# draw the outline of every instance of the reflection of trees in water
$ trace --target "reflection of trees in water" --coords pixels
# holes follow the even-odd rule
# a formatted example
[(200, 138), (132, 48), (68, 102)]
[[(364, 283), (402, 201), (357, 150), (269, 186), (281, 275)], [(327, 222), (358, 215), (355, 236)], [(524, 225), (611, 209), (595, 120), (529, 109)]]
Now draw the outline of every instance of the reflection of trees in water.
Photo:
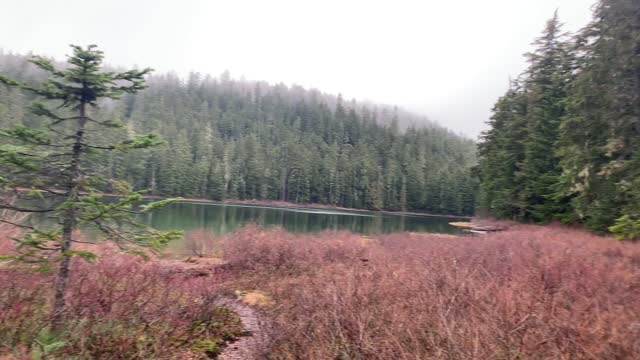
[[(458, 218), (437, 217), (403, 216), (387, 214), (369, 214), (365, 216), (361, 213), (351, 216), (345, 210), (341, 214), (322, 212), (300, 211), (287, 209), (219, 204), (175, 203), (154, 212), (141, 216), (140, 220), (156, 228), (165, 230), (170, 229), (186, 230), (204, 229), (217, 234), (224, 234), (234, 231), (248, 223), (256, 223), (264, 227), (279, 226), (291, 232), (316, 232), (326, 230), (347, 230), (364, 234), (374, 234), (407, 231), (426, 232), (457, 233), (460, 231), (447, 223)], [(38, 224), (46, 221), (42, 215), (32, 220)]]

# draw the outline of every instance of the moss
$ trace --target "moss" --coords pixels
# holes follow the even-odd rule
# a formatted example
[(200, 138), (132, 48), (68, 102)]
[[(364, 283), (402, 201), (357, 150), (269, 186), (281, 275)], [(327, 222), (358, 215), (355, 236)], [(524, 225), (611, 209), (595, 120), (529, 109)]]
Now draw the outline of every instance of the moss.
[(199, 321), (192, 326), (190, 333), (194, 335), (195, 339), (191, 341), (191, 350), (198, 352), (203, 353), (209, 357), (216, 357), (224, 347), (226, 342), (230, 342), (235, 340), (243, 334), (243, 330), (241, 320), (237, 314), (223, 307), (217, 307), (214, 311), (214, 316), (209, 320)]
[(219, 343), (220, 339), (199, 339), (195, 340), (192, 346), (192, 350), (206, 354), (208, 357), (215, 358), (220, 353), (221, 349)]

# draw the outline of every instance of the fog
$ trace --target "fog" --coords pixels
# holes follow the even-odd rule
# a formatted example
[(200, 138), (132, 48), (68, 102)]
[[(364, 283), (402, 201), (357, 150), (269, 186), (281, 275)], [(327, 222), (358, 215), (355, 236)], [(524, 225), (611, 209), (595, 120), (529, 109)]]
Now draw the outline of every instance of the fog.
[(577, 30), (589, 22), (592, 0), (378, 1), (207, 1), (203, 0), (153, 1), (22, 0), (4, 2), (0, 27), (0, 49), (21, 53), (32, 52), (61, 59), (69, 52), (68, 44), (97, 44), (105, 51), (107, 63), (119, 66), (150, 66), (161, 72), (173, 71), (185, 76), (189, 71), (214, 74), (229, 70), (233, 77), (301, 85), (352, 98), (399, 106), (424, 115), (455, 131), (474, 138), (484, 129), (493, 103), (507, 88), (509, 76), (515, 76), (527, 66), (522, 56), (557, 8), (566, 30)]

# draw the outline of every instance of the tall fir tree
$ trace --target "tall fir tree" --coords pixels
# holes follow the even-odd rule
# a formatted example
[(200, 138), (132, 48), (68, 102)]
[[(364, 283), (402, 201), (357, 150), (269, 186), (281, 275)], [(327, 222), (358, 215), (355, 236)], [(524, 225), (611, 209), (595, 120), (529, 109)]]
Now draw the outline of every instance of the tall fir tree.
[(603, 231), (618, 217), (627, 214), (640, 222), (640, 149), (640, 67), (640, 3), (636, 0), (602, 0), (596, 5), (593, 22), (578, 34), (576, 48), (578, 56), (577, 62), (578, 68), (576, 79), (570, 86), (568, 102), (569, 112), (562, 126), (562, 145), (560, 149), (564, 172), (563, 191), (573, 197), (574, 217), (594, 230)]
[(479, 146), (479, 170), (481, 181), (481, 207), (496, 217), (538, 221), (557, 219), (585, 224), (587, 228), (600, 232), (610, 230), (621, 238), (640, 238), (640, 143), (640, 34), (640, 2), (636, 0), (600, 0), (595, 8), (593, 21), (571, 40), (565, 39), (556, 14), (548, 23), (544, 33), (534, 44), (537, 48), (528, 56), (529, 66), (516, 87), (512, 87), (496, 104), (490, 126)]
[[(145, 88), (144, 77), (152, 70), (148, 69), (122, 72), (106, 72), (101, 70), (103, 53), (91, 45), (85, 48), (72, 45), (73, 55), (69, 56), (68, 67), (60, 70), (44, 57), (34, 57), (31, 62), (50, 76), (41, 86), (16, 81), (0, 74), (0, 82), (36, 95), (38, 101), (32, 103), (30, 109), (33, 114), (44, 119), (41, 129), (19, 125), (0, 131), (0, 135), (10, 141), (0, 145), (0, 183), (4, 191), (14, 192), (20, 201), (14, 204), (7, 202), (5, 196), (0, 202), (0, 208), (20, 212), (45, 214), (54, 221), (55, 227), (44, 229), (21, 224), (26, 234), (16, 239), (18, 255), (12, 258), (19, 261), (38, 262), (48, 265), (56, 259), (59, 263), (58, 275), (55, 281), (55, 295), (50, 324), (55, 332), (63, 328), (66, 303), (66, 289), (71, 270), (71, 257), (78, 256), (91, 259), (96, 256), (89, 252), (74, 249), (73, 245), (81, 241), (77, 236), (78, 227), (91, 227), (102, 232), (103, 238), (114, 241), (126, 250), (135, 251), (140, 247), (158, 249), (180, 235), (175, 232), (160, 232), (135, 222), (132, 218), (132, 205), (143, 197), (140, 192), (133, 192), (128, 184), (117, 180), (105, 181), (104, 174), (93, 174), (88, 160), (90, 155), (100, 151), (124, 151), (151, 147), (161, 143), (156, 135), (138, 135), (117, 143), (109, 143), (110, 135), (125, 125), (100, 116), (98, 109), (108, 99), (118, 99), (125, 93), (133, 94)], [(98, 190), (107, 186), (115, 190), (122, 197), (110, 202), (104, 202)], [(162, 201), (143, 206), (141, 211), (145, 213), (169, 201)]]
[(527, 131), (524, 143), (524, 156), (521, 173), (519, 180), (522, 184), (523, 219), (544, 222), (559, 217), (568, 210), (565, 197), (557, 196), (557, 185), (561, 171), (557, 149), (560, 123), (565, 115), (566, 89), (572, 77), (572, 62), (566, 35), (562, 31), (557, 12), (548, 22), (542, 36), (532, 44), (536, 47), (532, 53), (527, 54), (529, 65), (524, 83), (526, 89), (527, 107), (526, 111)]

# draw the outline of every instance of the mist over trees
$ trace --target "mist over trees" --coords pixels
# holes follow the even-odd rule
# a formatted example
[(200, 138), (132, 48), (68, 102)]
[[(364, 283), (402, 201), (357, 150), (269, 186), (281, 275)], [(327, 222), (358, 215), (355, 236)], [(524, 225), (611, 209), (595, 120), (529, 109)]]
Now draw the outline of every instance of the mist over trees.
[[(111, 142), (122, 141), (136, 134), (155, 132), (166, 141), (167, 145), (137, 153), (92, 154), (92, 170), (109, 177), (127, 180), (136, 189), (149, 189), (150, 194), (219, 200), (234, 199), (282, 200), (299, 203), (316, 203), (375, 210), (409, 210), (448, 214), (468, 215), (474, 212), (477, 182), (469, 173), (476, 161), (475, 143), (435, 124), (395, 108), (363, 104), (299, 87), (232, 79), (227, 72), (216, 78), (193, 73), (184, 79), (170, 73), (147, 77), (149, 88), (143, 93), (125, 96), (122, 100), (103, 104), (102, 120), (123, 122), (127, 127), (111, 135)], [(35, 129), (42, 125), (42, 120), (26, 112), (24, 107), (30, 100), (27, 94), (0, 86), (0, 126), (21, 124)], [(40, 80), (43, 75), (26, 63), (26, 56), (0, 53), (0, 73), (29, 83)], [(410, 124), (426, 124), (419, 127)]]
[(557, 14), (548, 22), (543, 34), (533, 43), (534, 51), (527, 55), (529, 68), (512, 83), (508, 91), (495, 105), (490, 125), (479, 146), (481, 183), (481, 208), (498, 217), (540, 222), (557, 219), (573, 223), (583, 223), (590, 229), (598, 231), (612, 230), (621, 237), (640, 237), (640, 5), (637, 0), (602, 0), (594, 8), (593, 21), (574, 36), (564, 33)]

